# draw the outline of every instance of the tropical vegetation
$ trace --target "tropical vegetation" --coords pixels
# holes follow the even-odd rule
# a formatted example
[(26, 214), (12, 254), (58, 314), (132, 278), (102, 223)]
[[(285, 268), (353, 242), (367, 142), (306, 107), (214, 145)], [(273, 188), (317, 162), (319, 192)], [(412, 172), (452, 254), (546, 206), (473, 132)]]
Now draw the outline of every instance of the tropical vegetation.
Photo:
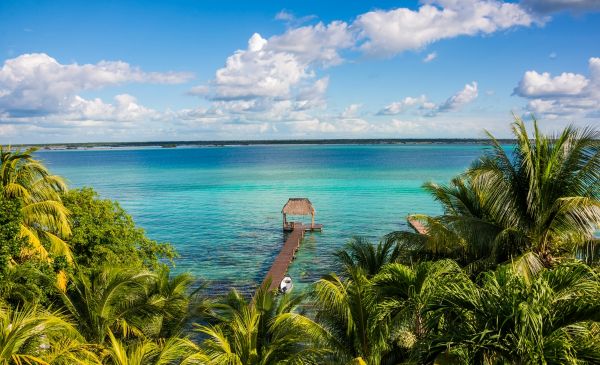
[(600, 226), (600, 131), (570, 127), (554, 137), (542, 134), (534, 120), (532, 137), (521, 119), (514, 122), (515, 146), (502, 145), (490, 135), (490, 150), (447, 185), (428, 182), (424, 186), (444, 210), (440, 216), (415, 215), (425, 228), (422, 232), (394, 231), (375, 244), (357, 236), (335, 255), (336, 266), (304, 292), (280, 295), (261, 286), (251, 298), (233, 289), (223, 296), (211, 296), (188, 274), (173, 275), (169, 269), (177, 254), (170, 245), (150, 240), (118, 203), (100, 198), (91, 188), (68, 189), (62, 178), (51, 174), (35, 156), (35, 149), (0, 148), (0, 364), (109, 364), (114, 365), (231, 364), (240, 365), (303, 364), (600, 364), (600, 276), (598, 230)]

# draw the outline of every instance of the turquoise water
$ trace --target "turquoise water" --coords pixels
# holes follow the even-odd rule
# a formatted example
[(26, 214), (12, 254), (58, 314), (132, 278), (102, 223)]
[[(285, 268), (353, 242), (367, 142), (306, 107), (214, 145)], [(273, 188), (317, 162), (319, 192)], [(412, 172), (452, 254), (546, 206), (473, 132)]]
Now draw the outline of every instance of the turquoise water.
[(426, 181), (447, 182), (480, 155), (485, 147), (469, 145), (334, 145), (280, 145), (274, 146), (203, 147), (199, 148), (40, 151), (36, 154), (55, 173), (66, 177), (72, 187), (91, 186), (103, 197), (118, 200), (152, 239), (173, 243), (181, 256), (176, 262), (176, 271), (187, 271), (206, 281), (215, 292), (234, 286), (246, 291), (260, 283), (283, 242), (281, 208), (289, 197), (309, 197), (317, 211), (316, 222), (324, 224), (324, 232), (307, 234), (296, 259), (290, 269), (290, 274), (300, 286), (312, 282), (332, 269), (332, 253), (343, 246), (353, 235), (361, 235), (375, 241), (390, 231), (407, 228), (405, 218), (408, 213), (440, 213), (439, 206), (420, 187)]

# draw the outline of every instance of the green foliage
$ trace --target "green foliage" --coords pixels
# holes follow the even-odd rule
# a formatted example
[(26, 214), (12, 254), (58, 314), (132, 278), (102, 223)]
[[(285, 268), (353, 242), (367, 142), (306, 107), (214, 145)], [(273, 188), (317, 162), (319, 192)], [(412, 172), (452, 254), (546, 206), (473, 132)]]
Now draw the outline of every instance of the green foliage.
[(56, 312), (52, 313), (33, 305), (27, 305), (16, 310), (0, 305), (0, 364), (37, 364), (41, 365), (50, 364), (64, 365), (73, 364), (97, 364), (97, 357), (90, 351), (91, 347), (86, 344), (78, 333), (65, 317)]
[(50, 306), (57, 294), (55, 284), (57, 275), (52, 268), (49, 263), (32, 261), (16, 265), (12, 265), (5, 268), (2, 279), (0, 282), (0, 299), (13, 307), (17, 307), (29, 304), (37, 303), (41, 306)]
[(69, 241), (80, 270), (91, 271), (100, 268), (107, 263), (117, 266), (157, 268), (159, 258), (171, 259), (175, 257), (175, 250), (169, 244), (160, 244), (153, 240), (149, 239), (141, 228), (135, 226), (133, 219), (122, 209), (118, 203), (110, 200), (99, 199), (98, 195), (90, 188), (69, 190), (62, 198), (64, 204), (71, 212), (72, 235)]
[(27, 257), (33, 256), (43, 260), (57, 256), (64, 256), (71, 262), (71, 251), (64, 239), (70, 235), (70, 226), (68, 222), (68, 211), (63, 205), (59, 195), (67, 190), (66, 185), (61, 177), (51, 174), (43, 164), (32, 157), (36, 148), (31, 148), (24, 151), (14, 150), (0, 146), (0, 185), (5, 199), (16, 200), (21, 204), (21, 216), (20, 235), (28, 240), (29, 246), (21, 252), (22, 256)]
[(600, 131), (591, 128), (579, 129), (568, 127), (558, 136), (548, 136), (541, 134), (534, 120), (534, 135), (529, 137), (524, 122), (517, 119), (513, 125), (513, 133), (518, 141), (510, 155), (491, 134), (492, 149), (470, 167), (468, 171), (452, 180), (449, 185), (425, 184), (426, 188), (443, 207), (444, 214), (437, 217), (418, 216), (428, 229), (426, 236), (399, 231), (389, 235), (388, 240), (398, 242), (404, 252), (403, 256), (415, 259), (436, 259), (442, 257), (454, 258), (464, 265), (468, 265), (471, 272), (480, 272), (527, 252), (531, 251), (539, 255), (545, 265), (552, 265), (557, 258), (578, 256), (588, 260), (598, 250), (592, 242), (594, 233), (600, 225)]
[(250, 303), (246, 302), (236, 291), (232, 291), (224, 300), (213, 304), (212, 319), (217, 323), (198, 326), (198, 331), (209, 337), (201, 345), (204, 363), (213, 365), (228, 364), (242, 365), (295, 364), (323, 364), (319, 359), (328, 351), (316, 345), (322, 333), (321, 327), (310, 319), (293, 311), (299, 303), (302, 298), (286, 295), (276, 298), (273, 292), (269, 292), (264, 287), (259, 289)]
[(531, 277), (522, 273), (518, 263), (501, 266), (496, 271), (483, 273), (478, 284), (466, 278), (445, 283), (443, 291), (439, 292), (439, 300), (430, 303), (428, 310), (431, 314), (428, 323), (430, 331), (429, 340), (423, 343), (421, 361), (428, 362), (452, 352), (465, 354), (468, 363), (561, 364), (600, 363), (600, 279), (592, 269), (583, 263), (574, 262), (561, 264), (552, 269), (542, 269)]
[(67, 292), (62, 294), (63, 305), (74, 320), (80, 333), (90, 342), (104, 344), (111, 332), (121, 338), (160, 338), (177, 334), (181, 329), (188, 313), (190, 276), (183, 275), (170, 278), (166, 268), (156, 273), (141, 269), (130, 269), (111, 266), (96, 270), (88, 274), (80, 271)]
[(346, 273), (351, 273), (355, 270), (360, 268), (369, 277), (376, 274), (386, 264), (397, 261), (399, 253), (398, 246), (393, 244), (393, 241), (387, 240), (374, 245), (369, 242), (365, 239), (360, 237), (354, 237), (347, 243), (343, 249), (335, 253), (336, 258)]
[(125, 344), (117, 339), (112, 333), (109, 333), (110, 337), (110, 343), (105, 352), (102, 364), (111, 365), (165, 365), (178, 364), (182, 365), (191, 364), (203, 364), (201, 355), (199, 354), (197, 346), (189, 340), (184, 338), (171, 338), (164, 340), (153, 341), (145, 339), (136, 341), (129, 344)]
[(349, 363), (359, 358), (363, 359), (366, 363), (377, 365), (390, 349), (388, 340), (390, 333), (389, 317), (379, 310), (377, 297), (372, 283), (362, 270), (358, 269), (350, 272), (349, 278), (343, 279), (334, 274), (327, 275), (315, 283), (312, 295), (316, 312), (316, 320), (323, 329), (321, 344), (331, 350), (330, 363)]
[[(21, 254), (24, 248), (28, 246), (28, 241), (20, 235), (21, 223), (21, 202), (17, 199), (9, 199), (0, 193), (0, 299), (13, 306), (20, 306), (31, 303), (49, 304), (55, 293), (56, 272), (67, 266), (66, 260), (57, 260), (52, 264), (46, 261), (32, 260), (21, 260)], [(61, 265), (58, 269), (57, 263)]]
[(20, 226), (21, 222), (20, 207), (19, 201), (6, 199), (0, 190), (0, 281), (4, 280), (5, 272), (8, 268), (19, 255), (21, 250), (25, 243), (24, 239), (20, 237)]

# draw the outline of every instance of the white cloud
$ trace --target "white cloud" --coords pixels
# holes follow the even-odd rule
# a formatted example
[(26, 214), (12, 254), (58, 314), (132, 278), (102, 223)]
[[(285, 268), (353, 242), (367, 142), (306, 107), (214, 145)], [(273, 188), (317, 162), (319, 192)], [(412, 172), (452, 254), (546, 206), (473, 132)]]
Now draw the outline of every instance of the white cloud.
[(300, 62), (293, 54), (269, 50), (266, 46), (268, 41), (256, 33), (249, 39), (247, 50), (239, 50), (227, 59), (225, 67), (217, 70), (215, 78), (210, 85), (210, 98), (214, 100), (225, 100), (248, 99), (266, 97), (283, 99), (291, 97), (292, 87), (297, 85), (302, 81), (314, 76), (308, 69), (308, 64)]
[(214, 103), (215, 107), (234, 113), (253, 113), (246, 118), (256, 120), (260, 117), (270, 120), (293, 120), (297, 118), (297, 113), (325, 107), (325, 96), (329, 80), (327, 76), (318, 78), (315, 70), (316, 66), (330, 66), (342, 62), (337, 52), (337, 46), (348, 47), (353, 43), (347, 25), (342, 22), (333, 22), (326, 26), (322, 23), (288, 30), (284, 34), (266, 39), (255, 33), (249, 40), (247, 49), (237, 51), (227, 59), (225, 66), (217, 71), (214, 79), (207, 84), (192, 88), (189, 93), (206, 97)]
[[(374, 11), (360, 15), (351, 25), (341, 21), (290, 28), (282, 34), (266, 38), (256, 33), (251, 37), (245, 50), (239, 50), (227, 58), (225, 66), (217, 71), (214, 78), (206, 84), (190, 89), (189, 93), (205, 97), (213, 102), (218, 108), (236, 113), (268, 113), (280, 120), (286, 120), (297, 111), (308, 111), (325, 107), (325, 96), (328, 78), (318, 78), (318, 72), (343, 62), (342, 52), (360, 49), (367, 53), (388, 55), (422, 47), (437, 40), (464, 35), (486, 34), (520, 25), (529, 26), (533, 21), (519, 5), (490, 0), (440, 0), (435, 2), (429, 1), (416, 11), (404, 8), (387, 11)], [(399, 102), (379, 114), (397, 114), (402, 108), (410, 105)], [(441, 105), (440, 112), (458, 107), (462, 99), (460, 95), (446, 105)], [(294, 14), (282, 10), (275, 18), (285, 21), (295, 20)], [(432, 102), (421, 101), (421, 108), (430, 110), (436, 108)], [(423, 61), (430, 62), (438, 55), (432, 51)]]
[(0, 70), (0, 111), (16, 117), (20, 116), (41, 115), (59, 113), (70, 107), (78, 93), (82, 91), (102, 88), (102, 87), (127, 83), (164, 83), (168, 84), (179, 83), (189, 80), (192, 75), (187, 73), (166, 72), (168, 73), (145, 72), (124, 62), (118, 61), (102, 61), (96, 64), (61, 64), (56, 60), (46, 54), (25, 54), (5, 61), (3, 66)]
[(534, 12), (545, 14), (562, 11), (578, 12), (595, 11), (600, 10), (600, 2), (597, 0), (523, 0), (521, 3), (523, 7), (527, 8)]
[(437, 53), (435, 52), (434, 52), (427, 54), (427, 55), (423, 60), (424, 63), (428, 63), (432, 61), (437, 58)]
[(466, 84), (464, 88), (460, 91), (446, 100), (444, 103), (437, 107), (435, 111), (438, 112), (454, 111), (474, 101), (478, 96), (478, 87), (477, 82), (474, 81), (470, 84)]
[(420, 97), (411, 97), (409, 96), (400, 101), (392, 103), (386, 106), (376, 114), (381, 115), (396, 115), (406, 111), (408, 109), (415, 106), (420, 106), (427, 109), (432, 109), (432, 103), (428, 102), (425, 95), (421, 95)]
[(458, 110), (464, 106), (474, 101), (478, 96), (478, 84), (474, 81), (471, 83), (465, 85), (463, 89), (450, 97), (444, 102), (438, 105), (428, 100), (428, 99), (424, 94), (419, 97), (405, 97), (403, 100), (389, 104), (379, 111), (376, 115), (397, 115), (405, 112), (412, 108), (416, 107), (423, 112), (425, 116), (432, 117), (440, 113)]
[(514, 90), (515, 94), (526, 97), (539, 97), (573, 95), (577, 95), (583, 91), (590, 81), (583, 75), (565, 72), (558, 76), (552, 77), (549, 73), (545, 72), (541, 74), (535, 71), (526, 71), (519, 84)]
[(276, 52), (281, 52), (293, 54), (301, 62), (307, 64), (311, 64), (315, 63), (326, 66), (336, 65), (341, 63), (342, 59), (338, 52), (339, 50), (349, 48), (353, 46), (355, 41), (354, 36), (350, 30), (348, 24), (342, 21), (334, 21), (326, 25), (319, 23), (313, 26), (305, 26), (288, 30), (283, 35), (274, 36), (269, 39), (267, 48)]
[(528, 99), (527, 109), (535, 114), (544, 116), (551, 119), (561, 117), (575, 118), (580, 117), (592, 117), (597, 118), (600, 112), (600, 58), (592, 57), (589, 61), (589, 77), (579, 74), (565, 72), (553, 78), (548, 72), (540, 73), (533, 71), (527, 71), (515, 89), (513, 93)]
[(387, 11), (381, 10), (372, 11), (359, 16), (353, 25), (359, 30), (360, 37), (365, 41), (359, 46), (364, 52), (377, 55), (392, 55), (406, 51), (419, 49), (439, 40), (466, 35), (471, 36), (479, 34), (487, 34), (517, 26), (530, 26), (534, 20), (526, 11), (517, 4), (503, 2), (492, 0), (438, 0), (428, 2), (416, 10), (401, 8)]
[(351, 118), (356, 117), (357, 114), (359, 110), (362, 106), (362, 104), (358, 104), (354, 103), (356, 104), (351, 104), (347, 107), (344, 110), (341, 115), (342, 118)]

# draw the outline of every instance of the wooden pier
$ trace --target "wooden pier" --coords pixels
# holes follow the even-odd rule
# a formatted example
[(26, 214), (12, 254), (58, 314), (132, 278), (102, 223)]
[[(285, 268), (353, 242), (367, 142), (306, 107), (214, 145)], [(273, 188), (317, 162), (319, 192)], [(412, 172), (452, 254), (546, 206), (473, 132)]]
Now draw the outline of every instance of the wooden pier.
[[(283, 218), (283, 231), (289, 233), (285, 242), (266, 275), (261, 285), (263, 288), (270, 279), (269, 290), (278, 290), (281, 282), (285, 276), (291, 263), (295, 257), (295, 253), (299, 248), (305, 233), (305, 232), (322, 231), (323, 225), (314, 223), (315, 210), (310, 201), (305, 198), (290, 198), (282, 210)], [(311, 215), (312, 219), (310, 224), (305, 224), (301, 222), (287, 221), (287, 215)]]
[(305, 232), (306, 227), (300, 224), (297, 224), (292, 232), (288, 236), (278, 255), (275, 259), (270, 269), (266, 275), (261, 286), (265, 286), (269, 279), (271, 280), (269, 288), (269, 291), (278, 289), (280, 284), (287, 272), (289, 266), (293, 260), (296, 252), (299, 248)]
[(423, 235), (427, 234), (427, 228), (419, 221), (410, 216), (408, 216), (407, 219), (407, 221), (412, 228), (418, 233)]

